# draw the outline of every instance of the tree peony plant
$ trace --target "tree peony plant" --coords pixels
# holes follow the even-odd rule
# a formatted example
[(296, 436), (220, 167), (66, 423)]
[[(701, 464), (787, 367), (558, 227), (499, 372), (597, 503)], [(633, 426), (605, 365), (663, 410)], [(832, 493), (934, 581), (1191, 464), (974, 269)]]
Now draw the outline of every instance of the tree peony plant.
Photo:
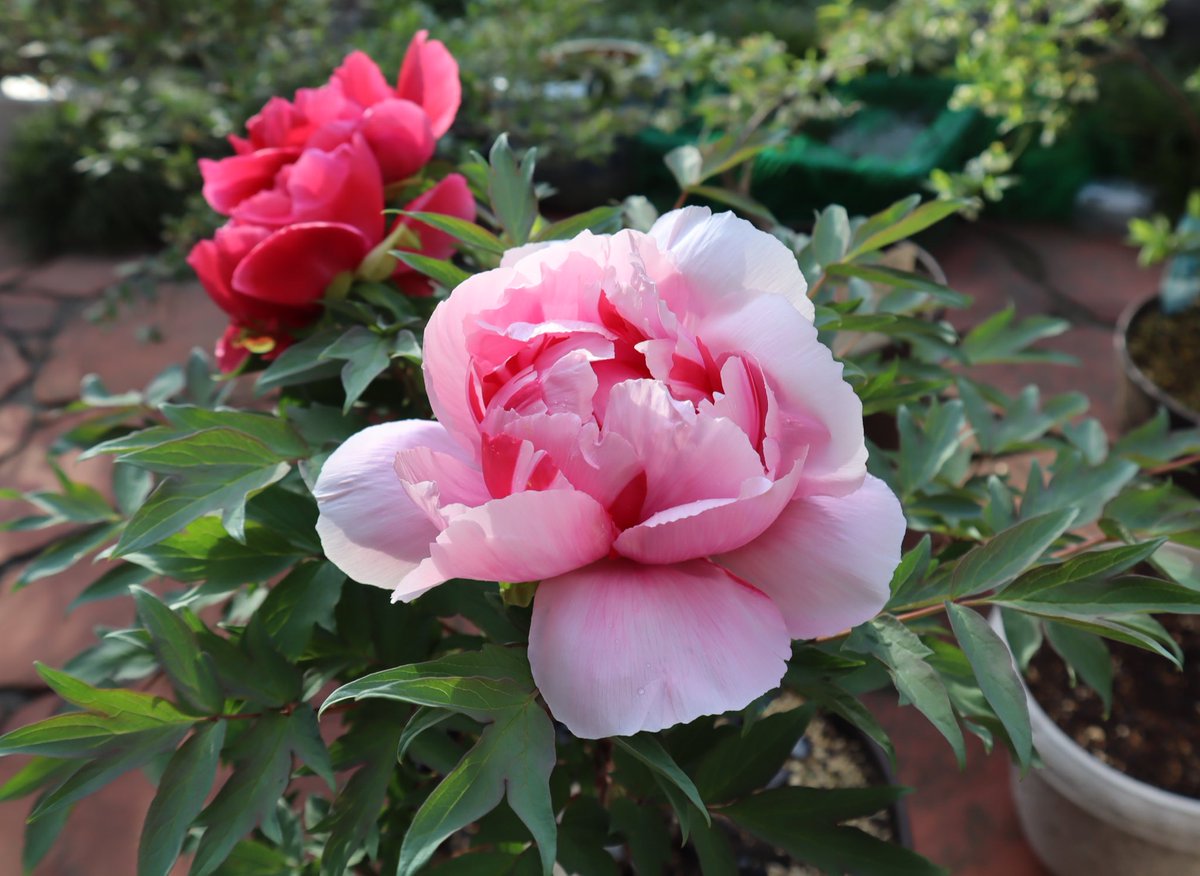
[[(1200, 501), (1160, 479), (1200, 450), (1200, 433), (1169, 433), (1162, 419), (1111, 444), (1079, 397), (1008, 396), (976, 379), (976, 365), (1054, 360), (1030, 344), (1067, 328), (1063, 321), (999, 313), (960, 337), (938, 314), (966, 299), (927, 277), (884, 263), (885, 250), (956, 212), (962, 204), (906, 199), (862, 220), (829, 206), (808, 235), (777, 226), (759, 206), (731, 196), (766, 226), (692, 206), (660, 217), (642, 200), (549, 222), (538, 212), (533, 155), (516, 156), (503, 138), (431, 187), (426, 179), (395, 198), (410, 205), (397, 221), (382, 218), (390, 164), (355, 110), (342, 140), (314, 143), (307, 99), (271, 103), (250, 127), (247, 153), (281, 149), (269, 184), (223, 187), (232, 221), (193, 253), (193, 265), (234, 326), (225, 348), (261, 396), (254, 411), (235, 408), (201, 352), (139, 392), (111, 395), (89, 380), (80, 407), (93, 410), (55, 448), (114, 458), (112, 497), (62, 476), (62, 491), (25, 494), (35, 511), (6, 528), (74, 527), (24, 568), (15, 586), (27, 586), (94, 555), (104, 571), (76, 602), (132, 596), (137, 616), (61, 668), (39, 667), (45, 682), (69, 705), (59, 714), (0, 736), (0, 754), (29, 758), (0, 790), (0, 800), (34, 794), (24, 860), (28, 870), (51, 848), (74, 803), (124, 772), (144, 767), (158, 788), (142, 829), (137, 876), (233, 874), (695, 874), (729, 876), (757, 838), (762, 865), (805, 862), (832, 874), (941, 874), (939, 866), (847, 823), (897, 803), (902, 788), (797, 788), (779, 777), (815, 709), (841, 717), (890, 751), (889, 739), (858, 694), (890, 685), (965, 759), (964, 730), (1032, 767), (1035, 753), (1020, 671), (1043, 640), (1079, 642), (1080, 678), (1092, 678), (1107, 636), (1172, 657), (1173, 642), (1151, 613), (1200, 611), (1200, 595), (1169, 549), (1193, 538)], [(353, 55), (325, 94), (370, 108), (405, 99), (424, 108), (436, 137), (457, 99), (436, 43), (418, 37), (395, 89)], [(1033, 448), (1054, 461), (1019, 483), (995, 460)], [(1011, 651), (979, 610), (1000, 611)]]
[[(414, 420), (371, 426), (329, 458), (314, 489), (322, 515), (317, 525), (326, 555), (353, 579), (389, 588), (396, 599), (411, 600), (452, 578), (538, 582), (528, 648), (533, 676), (553, 715), (581, 738), (630, 735), (744, 707), (780, 682), (793, 638), (830, 635), (873, 617), (885, 605), (906, 524), (898, 502), (881, 480), (867, 475), (861, 404), (812, 325), (813, 307), (794, 256), (780, 241), (732, 215), (695, 207), (663, 215), (647, 233), (628, 231), (514, 250), (497, 268), (464, 281), (432, 314), (425, 336), (425, 383), (438, 424)], [(831, 545), (857, 549), (829, 556)]]

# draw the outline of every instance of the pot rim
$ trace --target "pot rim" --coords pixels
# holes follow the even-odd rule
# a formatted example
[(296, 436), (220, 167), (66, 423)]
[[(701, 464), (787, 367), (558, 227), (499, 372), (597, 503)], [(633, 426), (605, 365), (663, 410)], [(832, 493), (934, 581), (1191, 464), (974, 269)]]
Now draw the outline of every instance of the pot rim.
[[(1104, 763), (1089, 753), (1060, 729), (1036, 701), (1020, 673), (1018, 673), (1028, 703), (1036, 750), (1045, 764), (1039, 776), (1063, 796), (1085, 811), (1121, 830), (1157, 844), (1190, 853), (1200, 852), (1200, 800), (1170, 792), (1129, 776)], [(988, 623), (1008, 646), (1000, 611), (996, 609), (991, 612)]]
[(1126, 376), (1144, 393), (1157, 403), (1176, 415), (1200, 425), (1200, 412), (1192, 409), (1160, 388), (1133, 360), (1128, 349), (1128, 333), (1131, 326), (1138, 316), (1150, 306), (1159, 300), (1159, 293), (1154, 293), (1146, 297), (1133, 301), (1124, 308), (1119, 317), (1114, 330), (1114, 347)]

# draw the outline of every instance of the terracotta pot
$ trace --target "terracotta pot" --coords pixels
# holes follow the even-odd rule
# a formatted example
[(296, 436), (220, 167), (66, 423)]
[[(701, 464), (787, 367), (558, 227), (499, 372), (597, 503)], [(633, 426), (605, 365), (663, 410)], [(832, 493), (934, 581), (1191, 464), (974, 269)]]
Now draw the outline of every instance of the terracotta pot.
[[(1023, 831), (1036, 854), (1055, 876), (1200, 876), (1200, 800), (1170, 793), (1125, 775), (1092, 756), (1058, 728), (1026, 689), (1035, 745), (1044, 765), (1022, 777), (1015, 767), (1012, 773), (1012, 794)], [(998, 611), (990, 618), (993, 627), (1001, 637), (1005, 636)]]
[(1121, 430), (1132, 429), (1154, 415), (1158, 408), (1165, 408), (1170, 414), (1173, 426), (1182, 428), (1200, 426), (1200, 412), (1190, 408), (1163, 390), (1132, 360), (1128, 348), (1128, 335), (1130, 328), (1144, 312), (1158, 303), (1158, 296), (1154, 295), (1131, 304), (1123, 311), (1116, 325), (1114, 336), (1114, 346), (1119, 368), (1122, 376), (1118, 392), (1118, 411)]

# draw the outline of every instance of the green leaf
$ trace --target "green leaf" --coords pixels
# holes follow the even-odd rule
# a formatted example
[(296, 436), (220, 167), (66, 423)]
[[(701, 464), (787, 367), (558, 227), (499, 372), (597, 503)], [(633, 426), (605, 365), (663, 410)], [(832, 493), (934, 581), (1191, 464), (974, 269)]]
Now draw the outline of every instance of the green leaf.
[(397, 250), (390, 253), (407, 266), (451, 291), (472, 275), (458, 267), (451, 262), (401, 250)]
[(566, 872), (580, 876), (618, 876), (618, 869), (613, 857), (604, 846), (611, 844), (609, 812), (595, 797), (580, 795), (569, 801), (559, 818), (557, 862)]
[[(151, 718), (143, 715), (122, 714), (114, 716), (100, 715), (83, 712), (72, 712), (53, 717), (12, 731), (0, 738), (0, 756), (12, 754), (34, 754), (51, 757), (90, 757), (103, 752), (126, 748), (157, 734), (170, 721)], [(179, 716), (184, 720), (176, 722), (194, 723), (195, 717)]]
[(706, 824), (711, 823), (709, 813), (700, 794), (692, 780), (682, 771), (656, 737), (647, 733), (640, 733), (630, 737), (616, 737), (612, 740), (616, 746), (625, 751), (652, 770), (660, 781), (664, 781), (680, 791), (683, 795), (702, 815)]
[(321, 332), (284, 350), (258, 377), (256, 385), (256, 394), (261, 395), (270, 390), (300, 383), (307, 383), (337, 375), (342, 367), (337, 362), (320, 359), (319, 354), (337, 339), (337, 335), (332, 332)]
[(250, 833), (276, 804), (287, 786), (291, 768), (291, 732), (289, 719), (281, 714), (271, 713), (259, 718), (237, 741), (234, 771), (212, 802), (199, 816), (199, 823), (205, 827), (189, 872), (191, 876), (208, 876), (227, 858), (238, 841)]
[(153, 479), (148, 471), (126, 464), (116, 464), (113, 468), (113, 490), (118, 507), (123, 515), (128, 516), (135, 512), (148, 495), (153, 486)]
[(738, 870), (732, 847), (721, 825), (694, 824), (691, 831), (690, 841), (698, 857), (702, 876), (737, 876)]
[(80, 767), (77, 760), (38, 756), (33, 758), (6, 782), (0, 788), (0, 803), (25, 796), (49, 784), (63, 781)]
[(917, 545), (905, 553), (893, 573), (890, 585), (891, 598), (888, 604), (889, 608), (901, 604), (914, 592), (918, 589), (925, 579), (929, 569), (931, 557), (931, 537), (926, 533)]
[(869, 217), (855, 228), (853, 240), (855, 245), (873, 236), (881, 230), (891, 227), (911, 213), (921, 202), (921, 195), (913, 194), (895, 202), (883, 210)]
[[(59, 671), (40, 663), (35, 663), (37, 672), (50, 688), (64, 700), (97, 716), (105, 716), (116, 719), (146, 719), (147, 723), (135, 723), (130, 725), (131, 730), (147, 729), (168, 724), (189, 724), (197, 720), (195, 716), (186, 715), (173, 704), (159, 696), (118, 688), (105, 688), (95, 687), (65, 672)], [(70, 713), (59, 717), (71, 717)]]
[(939, 200), (927, 202), (891, 224), (877, 230), (855, 243), (854, 247), (846, 256), (846, 260), (850, 261), (870, 252), (874, 252), (892, 244), (913, 236), (967, 207), (967, 202), (960, 200)]
[(1138, 473), (1137, 464), (1127, 460), (1111, 458), (1100, 465), (1093, 467), (1085, 465), (1080, 454), (1073, 450), (1060, 452), (1054, 466), (1054, 474), (1048, 485), (1041, 487), (1041, 474), (1037, 469), (1031, 470), (1030, 481), (1021, 509), (1021, 517), (1025, 518), (1059, 509), (1074, 508), (1078, 513), (1073, 525), (1078, 527), (1097, 520), (1107, 502), (1117, 495)]
[(443, 722), (452, 716), (451, 711), (420, 707), (415, 711), (401, 734), (397, 745), (396, 756), (396, 761), (402, 761), (407, 750), (413, 741), (423, 732)]
[(1076, 424), (1064, 424), (1063, 433), (1074, 446), (1078, 448), (1089, 465), (1098, 465), (1105, 460), (1108, 454), (1108, 440), (1104, 428), (1096, 418), (1087, 418)]
[(154, 445), (126, 452), (118, 457), (118, 461), (135, 465), (150, 471), (166, 474), (185, 473), (192, 469), (218, 466), (241, 467), (265, 467), (283, 461), (282, 457), (262, 442), (237, 430), (222, 428), (211, 428), (196, 432), (188, 433)]
[(529, 701), (523, 705), (498, 713), (495, 721), (485, 729), (478, 742), (423, 802), (404, 837), (397, 870), (398, 876), (409, 876), (417, 872), (446, 838), (489, 812), (504, 798), (530, 831), (538, 845), (544, 876), (549, 876), (556, 857), (556, 826), (550, 796), (549, 779), (555, 763), (553, 726), (546, 714), (536, 703)]
[(27, 823), (24, 836), (24, 846), (22, 856), (22, 866), (25, 874), (30, 874), (50, 850), (63, 829), (71, 812), (71, 807), (67, 806), (59, 809), (43, 818)]
[(110, 541), (120, 529), (120, 524), (112, 523), (106, 523), (88, 527), (68, 537), (57, 540), (25, 566), (12, 589), (16, 591), (38, 580), (58, 574), (73, 566), (84, 557)]
[(746, 795), (765, 786), (780, 771), (801, 737), (814, 711), (814, 707), (806, 706), (759, 719), (744, 735), (731, 727), (709, 748), (694, 767), (695, 784), (701, 799), (713, 801), (725, 801)]
[(224, 703), (224, 697), (210, 664), (200, 648), (195, 635), (187, 623), (149, 591), (136, 587), (133, 594), (139, 619), (151, 637), (152, 645), (173, 687), (183, 700), (202, 714), (220, 713)]
[(1146, 615), (1124, 615), (1116, 614), (1103, 616), (1082, 614), (1055, 606), (1024, 604), (1018, 607), (1024, 613), (1048, 621), (1059, 623), (1080, 630), (1138, 647), (1165, 658), (1178, 666), (1182, 664), (1178, 645), (1157, 621)]
[(933, 652), (922, 643), (917, 635), (892, 616), (882, 615), (869, 623), (856, 627), (846, 641), (845, 648), (854, 652), (870, 654), (882, 662), (887, 669), (900, 694), (925, 715), (950, 743), (961, 766), (966, 760), (965, 744), (944, 684), (938, 672), (924, 659)]
[(946, 872), (908, 849), (879, 840), (853, 828), (836, 826), (838, 822), (869, 815), (894, 804), (907, 790), (889, 787), (833, 789), (782, 787), (757, 794), (722, 809), (736, 824), (765, 842), (785, 850), (794, 858), (832, 873), (850, 872), (864, 876), (931, 876)]
[(1042, 555), (1072, 523), (1077, 515), (1074, 508), (1066, 508), (1023, 521), (1005, 530), (988, 542), (973, 548), (956, 563), (950, 577), (950, 594), (956, 598), (972, 595), (1008, 584), (1039, 559)]
[(508, 143), (507, 134), (501, 133), (495, 140), (489, 154), (490, 169), (488, 190), (490, 203), (497, 218), (513, 244), (519, 246), (527, 242), (537, 216), (537, 201), (534, 191), (533, 176), (535, 165), (536, 149), (527, 150), (519, 163)]
[(760, 219), (775, 225), (780, 224), (768, 208), (759, 202), (747, 196), (723, 187), (704, 185), (694, 185), (689, 190), (690, 194), (731, 207), (743, 215)]
[(701, 181), (701, 177), (703, 165), (703, 155), (698, 147), (690, 143), (673, 149), (664, 156), (664, 163), (674, 178), (680, 190), (687, 190)]
[(1113, 689), (1113, 666), (1111, 654), (1100, 636), (1065, 625), (1047, 621), (1044, 626), (1046, 636), (1051, 646), (1073, 672), (1095, 691), (1103, 703), (1104, 712), (1107, 716), (1111, 710)]
[(400, 211), (401, 215), (407, 216), (446, 233), (459, 242), (488, 253), (499, 255), (504, 254), (505, 246), (497, 237), (475, 223), (455, 217), (436, 213)]
[(825, 271), (828, 276), (839, 278), (857, 278), (871, 283), (893, 288), (925, 293), (938, 302), (950, 307), (961, 308), (969, 306), (970, 298), (930, 279), (925, 276), (880, 265), (856, 264), (841, 262), (825, 265)]
[(1200, 452), (1200, 429), (1171, 431), (1169, 415), (1165, 409), (1159, 408), (1154, 417), (1121, 437), (1112, 448), (1113, 455), (1125, 456), (1147, 466), (1156, 466), (1180, 457)]
[(301, 704), (294, 709), (289, 717), (290, 738), (292, 748), (299, 760), (303, 763), (331, 789), (337, 787), (329, 751), (321, 737), (316, 712), (306, 704)]
[(244, 434), (263, 444), (281, 458), (294, 459), (305, 457), (311, 452), (307, 444), (289, 423), (275, 416), (243, 411), (224, 409), (213, 410), (187, 405), (163, 405), (162, 412), (167, 420), (179, 430), (200, 431), (213, 428), (230, 429)]
[(1082, 615), (1166, 613), (1183, 614), (1200, 614), (1200, 592), (1173, 582), (1145, 576), (1129, 575), (1110, 581), (1081, 581), (1042, 591), (1031, 597), (1023, 598), (1000, 597), (995, 602), (1028, 611), (1065, 610)]
[(1000, 608), (1006, 639), (1019, 671), (1025, 672), (1034, 656), (1041, 647), (1043, 642), (1042, 624), (1036, 619), (1012, 609)]
[(813, 229), (811, 243), (812, 253), (820, 265), (830, 265), (840, 261), (845, 254), (850, 244), (851, 231), (849, 217), (845, 208), (835, 204), (827, 207), (819, 213)]
[(354, 326), (319, 355), (319, 359), (337, 359), (346, 362), (340, 373), (345, 396), (342, 412), (347, 413), (373, 380), (387, 368), (391, 359), (391, 348), (387, 338), (362, 326)]
[(672, 855), (668, 829), (657, 807), (639, 805), (628, 797), (619, 797), (609, 804), (612, 827), (626, 839), (636, 873), (648, 875), (664, 873)]
[(600, 206), (547, 225), (536, 233), (533, 239), (537, 242), (570, 239), (587, 230), (599, 233), (619, 230), (622, 208), (619, 206)]
[(316, 627), (320, 626), (331, 631), (335, 629), (334, 610), (340, 597), (345, 575), (334, 564), (317, 562), (301, 564), (272, 588), (258, 611), (258, 615), (275, 645), (283, 655), (291, 659), (299, 658), (308, 644)]
[(246, 840), (238, 843), (226, 859), (214, 872), (213, 876), (298, 876), (299, 872), (283, 851), (255, 841)]
[(244, 534), (244, 507), (247, 498), (284, 477), (291, 467), (283, 462), (263, 467), (229, 466), (205, 467), (203, 474), (189, 474), (187, 479), (170, 478), (161, 483), (128, 523), (112, 556), (117, 557), (145, 549), (180, 531), (199, 518), (220, 511), (226, 527), (235, 538)]
[(1022, 362), (1051, 362), (1071, 364), (1075, 361), (1072, 357), (1050, 351), (1032, 351), (1027, 348), (1037, 341), (1059, 335), (1070, 329), (1070, 323), (1064, 320), (1038, 315), (1030, 317), (1014, 326), (1015, 308), (1009, 307), (978, 324), (962, 339), (962, 350), (971, 364), (1010, 364)]
[(221, 750), (225, 736), (225, 721), (201, 724), (192, 736), (176, 751), (167, 764), (143, 824), (138, 853), (138, 876), (167, 876), (178, 857), (191, 823), (199, 814), (215, 779)]
[(955, 454), (963, 440), (962, 431), (965, 424), (962, 401), (953, 400), (944, 403), (932, 402), (923, 423), (918, 425), (907, 407), (901, 406), (897, 413), (897, 427), (900, 434), (901, 444), (898, 475), (906, 496), (910, 495), (932, 481)]
[(527, 667), (514, 666), (510, 650), (492, 646), (481, 652), (470, 652), (420, 664), (412, 664), (374, 673), (338, 688), (329, 696), (321, 707), (323, 711), (340, 702), (371, 698), (384, 698), (437, 708), (449, 708), (480, 719), (492, 714), (523, 706), (533, 698), (534, 691)]
[(63, 807), (69, 807), (126, 773), (144, 765), (164, 751), (173, 750), (190, 729), (185, 725), (173, 725), (137, 734), (135, 743), (126, 748), (89, 761), (79, 768), (60, 785), (42, 797), (29, 815), (30, 820), (41, 818)]
[(1073, 583), (1101, 577), (1108, 577), (1125, 571), (1149, 558), (1165, 540), (1160, 539), (1152, 541), (1105, 550), (1095, 550), (1077, 554), (1062, 562), (1037, 567), (1021, 575), (1012, 583), (1000, 591), (998, 596), (1005, 600), (1027, 600), (1034, 599), (1044, 592)]
[(329, 832), (321, 857), (321, 876), (343, 876), (348, 862), (375, 825), (385, 804), (388, 786), (394, 771), (393, 753), (395, 749), (396, 737), (394, 725), (386, 724), (381, 732), (368, 738), (357, 751), (364, 757), (364, 765), (354, 773), (333, 802), (327, 815), (317, 827)]
[(148, 575), (152, 573), (182, 582), (205, 581), (205, 592), (212, 593), (228, 591), (247, 583), (259, 583), (269, 580), (296, 562), (304, 554), (278, 531), (255, 523), (246, 524), (243, 543), (233, 539), (216, 518), (203, 517), (190, 523), (184, 531), (170, 536), (158, 543), (126, 555), (126, 559)]
[(956, 638), (973, 669), (981, 691), (1007, 731), (1020, 765), (1026, 769), (1031, 763), (1033, 751), (1032, 731), (1024, 688), (1013, 666), (1009, 649), (981, 615), (970, 609), (953, 603), (947, 603), (947, 613)]

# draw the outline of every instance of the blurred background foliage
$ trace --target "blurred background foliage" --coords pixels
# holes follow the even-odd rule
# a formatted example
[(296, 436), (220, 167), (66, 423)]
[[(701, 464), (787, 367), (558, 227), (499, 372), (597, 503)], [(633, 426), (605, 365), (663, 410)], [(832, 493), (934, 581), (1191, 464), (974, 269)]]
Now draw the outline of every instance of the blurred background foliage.
[[(36, 249), (144, 249), (165, 242), (185, 247), (215, 221), (198, 203), (196, 158), (228, 154), (224, 140), (271, 96), (323, 80), (350, 48), (363, 48), (387, 70), (396, 70), (412, 32), (424, 26), (449, 45), (463, 66), (464, 109), (443, 148), (456, 157), (508, 130), (517, 144), (538, 145), (545, 178), (562, 192), (562, 209), (576, 209), (632, 192), (671, 189), (659, 157), (675, 145), (730, 133), (773, 146), (754, 163), (754, 194), (781, 217), (804, 223), (814, 206), (836, 200), (866, 212), (921, 184), (944, 197), (971, 197), (1023, 216), (1064, 216), (1078, 188), (1091, 178), (1122, 177), (1151, 185), (1162, 208), (1176, 213), (1189, 189), (1200, 183), (1198, 101), (1200, 14), (1185, 0), (1020, 0), (801, 0), (670, 1), (580, 0), (218, 0), (186, 5), (168, 0), (0, 0), (0, 77), (25, 77), (52, 96), (43, 110), (25, 116), (10, 141), (0, 206)], [(732, 182), (751, 193), (750, 176)]]

